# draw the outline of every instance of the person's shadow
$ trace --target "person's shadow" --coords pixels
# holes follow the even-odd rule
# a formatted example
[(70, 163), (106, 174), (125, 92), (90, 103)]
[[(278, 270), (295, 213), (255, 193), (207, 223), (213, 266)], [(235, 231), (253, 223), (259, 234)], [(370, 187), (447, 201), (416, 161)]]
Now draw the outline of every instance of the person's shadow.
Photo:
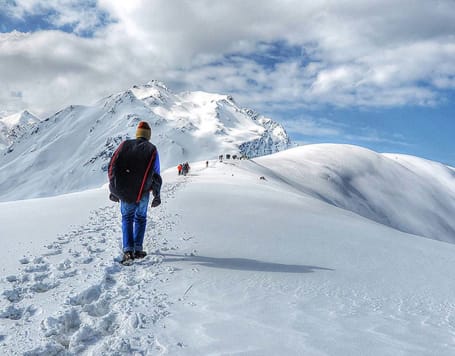
[(183, 261), (190, 262), (195, 265), (199, 265), (214, 268), (249, 271), (269, 272), (290, 273), (311, 273), (317, 270), (334, 271), (333, 269), (323, 267), (307, 265), (299, 265), (275, 263), (243, 258), (228, 258), (210, 257), (190, 255), (182, 255), (166, 253), (161, 253), (157, 255), (160, 255), (164, 257), (164, 262), (172, 262)]

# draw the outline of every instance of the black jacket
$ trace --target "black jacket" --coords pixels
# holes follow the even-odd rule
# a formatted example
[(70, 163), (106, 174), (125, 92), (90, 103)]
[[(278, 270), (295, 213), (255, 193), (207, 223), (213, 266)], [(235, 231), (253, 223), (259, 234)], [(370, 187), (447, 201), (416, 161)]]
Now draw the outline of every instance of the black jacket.
[[(161, 182), (161, 178), (159, 175), (159, 159), (156, 147), (146, 139), (138, 138), (140, 139), (133, 139), (122, 142), (113, 155), (110, 161), (108, 174), (109, 178), (109, 186), (110, 192), (121, 200), (129, 203), (138, 202), (144, 194), (152, 190), (155, 196), (160, 194)], [(157, 165), (158, 172), (154, 172)]]

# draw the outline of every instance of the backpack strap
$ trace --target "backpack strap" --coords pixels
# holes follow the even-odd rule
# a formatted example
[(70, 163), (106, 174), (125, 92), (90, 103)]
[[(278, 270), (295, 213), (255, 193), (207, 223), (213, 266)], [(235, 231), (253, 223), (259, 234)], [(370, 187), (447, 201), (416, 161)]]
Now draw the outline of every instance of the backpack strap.
[(156, 149), (154, 149), (154, 150), (151, 157), (149, 162), (145, 173), (142, 182), (141, 187), (138, 194), (136, 201), (136, 203), (139, 203), (140, 199), (141, 199), (144, 186), (147, 179), (148, 175), (149, 172), (156, 155)]

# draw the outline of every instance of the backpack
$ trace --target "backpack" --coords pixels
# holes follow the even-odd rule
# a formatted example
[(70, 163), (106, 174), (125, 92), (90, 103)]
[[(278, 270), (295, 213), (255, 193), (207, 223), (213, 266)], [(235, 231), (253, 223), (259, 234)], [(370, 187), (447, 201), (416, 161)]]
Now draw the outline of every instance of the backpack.
[(123, 201), (130, 203), (139, 202), (145, 192), (147, 192), (154, 188), (154, 176), (159, 174), (154, 174), (153, 167), (156, 155), (156, 147), (146, 140), (140, 139), (133, 139), (122, 142), (113, 155), (109, 164), (108, 176), (109, 178), (109, 187), (111, 194)]

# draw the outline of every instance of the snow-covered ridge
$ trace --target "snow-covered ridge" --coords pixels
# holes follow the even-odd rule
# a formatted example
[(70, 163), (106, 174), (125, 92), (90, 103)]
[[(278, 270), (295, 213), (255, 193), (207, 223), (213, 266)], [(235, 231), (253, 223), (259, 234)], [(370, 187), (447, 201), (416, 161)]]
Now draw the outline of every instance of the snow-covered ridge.
[(152, 126), (152, 141), (158, 148), (163, 169), (176, 166), (179, 162), (212, 159), (221, 154), (244, 154), (254, 157), (284, 149), (289, 146), (289, 139), (283, 127), (269, 119), (259, 115), (252, 118), (247, 109), (239, 107), (229, 95), (195, 92), (173, 93), (160, 81), (152, 81), (144, 85), (136, 85), (129, 89), (106, 97), (92, 106), (69, 106), (41, 122), (33, 123), (33, 128), (21, 121), (21, 133), (8, 143), (8, 149), (0, 153), (0, 201), (55, 195), (97, 187), (106, 182), (106, 172), (109, 159), (120, 141), (129, 137), (134, 137), (137, 124), (140, 120), (147, 120)]
[(332, 205), (352, 211), (369, 219), (402, 231), (443, 241), (455, 243), (455, 172), (445, 165), (416, 157), (396, 154), (380, 154), (364, 148), (348, 145), (320, 144), (299, 147), (254, 160), (263, 166), (264, 174), (271, 174), (302, 192)]

